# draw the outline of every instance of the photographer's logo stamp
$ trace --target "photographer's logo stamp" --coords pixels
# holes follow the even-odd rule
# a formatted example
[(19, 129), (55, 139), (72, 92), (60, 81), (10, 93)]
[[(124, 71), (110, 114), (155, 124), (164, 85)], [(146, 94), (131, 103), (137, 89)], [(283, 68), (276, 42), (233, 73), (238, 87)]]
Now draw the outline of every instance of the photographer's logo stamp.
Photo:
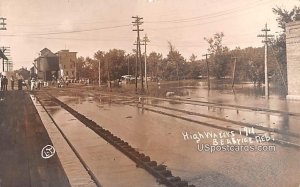
[(51, 157), (55, 154), (55, 148), (51, 145), (47, 145), (42, 149), (41, 154), (42, 158), (47, 159)]

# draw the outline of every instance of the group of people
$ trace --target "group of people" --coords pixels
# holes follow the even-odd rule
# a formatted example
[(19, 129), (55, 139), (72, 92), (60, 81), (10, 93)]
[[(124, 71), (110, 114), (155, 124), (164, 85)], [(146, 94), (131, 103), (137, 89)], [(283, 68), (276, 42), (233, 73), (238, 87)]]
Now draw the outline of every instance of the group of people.
[(1, 87), (1, 91), (7, 91), (8, 80), (6, 76), (1, 75), (0, 77)]
[(2, 75), (0, 75), (0, 87), (1, 85), (0, 91), (1, 89), (0, 94), (0, 101), (3, 101), (4, 99), (4, 95), (3, 91), (7, 91), (8, 81), (7, 77)]
[[(2, 75), (0, 75), (0, 79), (1, 91), (7, 91), (8, 83), (8, 78), (6, 76)], [(11, 76), (11, 89), (14, 90), (14, 78), (15, 77)]]

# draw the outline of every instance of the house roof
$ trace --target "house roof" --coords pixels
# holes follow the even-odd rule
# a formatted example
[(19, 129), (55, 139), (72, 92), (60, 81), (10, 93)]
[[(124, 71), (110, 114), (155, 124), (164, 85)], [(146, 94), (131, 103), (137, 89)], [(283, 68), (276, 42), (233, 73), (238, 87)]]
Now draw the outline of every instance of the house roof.
[(8, 60), (8, 59), (0, 49), (0, 60), (2, 58), (6, 60)]
[(41, 57), (56, 57), (56, 55), (50, 50), (47, 48), (45, 48), (39, 52), (41, 52)]

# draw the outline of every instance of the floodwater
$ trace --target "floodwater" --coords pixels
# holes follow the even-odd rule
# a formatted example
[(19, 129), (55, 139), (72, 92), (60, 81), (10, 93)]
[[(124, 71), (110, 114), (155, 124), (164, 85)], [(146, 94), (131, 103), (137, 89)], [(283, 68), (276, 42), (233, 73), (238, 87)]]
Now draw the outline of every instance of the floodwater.
[[(58, 106), (46, 106), (46, 107), (53, 119), (62, 131), (67, 139), (71, 142), (73, 146), (85, 163), (93, 173), (101, 185), (107, 187), (120, 187), (118, 186), (127, 187), (139, 186), (152, 187), (157, 187), (161, 186), (156, 180), (155, 178), (150, 175), (143, 169), (136, 167), (135, 163), (125, 156), (88, 128), (68, 112), (62, 109)], [(78, 173), (82, 173), (82, 164), (77, 161), (74, 154), (73, 159), (71, 153), (65, 153), (65, 150), (59, 147), (65, 142), (63, 140), (59, 140), (58, 133), (53, 134), (53, 130), (49, 132), (55, 147), (58, 151), (59, 158), (60, 158), (70, 180), (73, 184), (75, 186), (96, 186), (90, 182), (90, 185), (86, 184), (87, 183), (80, 184), (81, 181), (78, 182)], [(65, 157), (69, 157), (67, 161), (64, 163)]]
[[(166, 107), (195, 112), (221, 118), (233, 120), (281, 130), (284, 134), (273, 133), (254, 129), (256, 134), (264, 135), (265, 139), (271, 138), (283, 140), (299, 145), (299, 138), (287, 134), (292, 133), (300, 133), (298, 122), (300, 117), (279, 113), (272, 113), (233, 108), (234, 107), (206, 106), (199, 104), (193, 104), (174, 101), (164, 101), (147, 98), (143, 99), (145, 109), (138, 108), (136, 103), (131, 103), (133, 99), (120, 98), (113, 96), (109, 97), (96, 91), (83, 92), (76, 94), (65, 91), (58, 98), (76, 110), (127, 142), (139, 151), (150, 156), (151, 159), (168, 166), (174, 176), (179, 176), (190, 183), (199, 186), (282, 186), (300, 186), (300, 150), (296, 148), (264, 141), (260, 142), (256, 141), (241, 143), (241, 145), (252, 145), (256, 148), (261, 145), (265, 145), (277, 150), (253, 151), (242, 150), (230, 151), (220, 150), (213, 153), (201, 150), (201, 145), (211, 145), (215, 143), (229, 145), (233, 136), (228, 134), (224, 127), (236, 130), (246, 131), (251, 134), (251, 129), (244, 129), (234, 124), (218, 120), (146, 105), (147, 103)], [(175, 98), (227, 104), (234, 104), (244, 106), (258, 107), (282, 111), (297, 112), (300, 103), (296, 101), (286, 101), (281, 93), (271, 89), (271, 96), (269, 100), (265, 99), (260, 88), (252, 88), (248, 85), (235, 90), (235, 94), (228, 88), (206, 90), (200, 81), (189, 86), (160, 85), (161, 95), (167, 91), (174, 92)], [(249, 141), (249, 136), (245, 136), (234, 133), (236, 140)], [(188, 135), (200, 134), (204, 135), (198, 143)], [(209, 137), (210, 133), (215, 133), (217, 137)], [(83, 136), (82, 142), (85, 136), (83, 132), (76, 135)], [(63, 116), (57, 111), (53, 115)], [(196, 123), (184, 119), (189, 119), (200, 122)], [(172, 115), (164, 115), (158, 112), (168, 113)], [(146, 108), (154, 110), (147, 112)], [(122, 180), (122, 172), (119, 179)]]

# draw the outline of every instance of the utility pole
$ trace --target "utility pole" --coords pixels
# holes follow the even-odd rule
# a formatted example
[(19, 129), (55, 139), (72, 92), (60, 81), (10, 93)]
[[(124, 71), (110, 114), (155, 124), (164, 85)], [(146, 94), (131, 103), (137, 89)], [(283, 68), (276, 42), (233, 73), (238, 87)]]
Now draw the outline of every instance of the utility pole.
[(232, 59), (234, 59), (233, 73), (232, 78), (232, 89), (234, 86), (235, 80), (236, 66), (237, 61), (237, 57), (232, 57)]
[[(1, 17), (0, 20), (0, 30), (6, 30), (6, 26), (5, 28), (6, 25), (5, 20), (6, 22), (6, 18)], [(4, 62), (4, 57), (2, 63), (3, 69), (3, 73), (5, 70), (4, 65), (5, 67)], [(3, 47), (2, 51), (3, 53), (3, 55), (6, 49)]]
[(6, 25), (5, 20), (7, 19), (2, 17), (0, 19), (0, 30), (6, 30), (6, 26), (5, 28)]
[(145, 48), (145, 55), (144, 53), (145, 57), (145, 83), (148, 91), (147, 73), (147, 51), (146, 53), (147, 49), (146, 51), (147, 42), (150, 42), (146, 34), (144, 37), (144, 41), (143, 39)]
[(268, 72), (268, 47), (269, 37), (273, 37), (275, 35), (268, 35), (268, 33), (270, 30), (269, 28), (268, 30), (267, 24), (266, 22), (265, 27), (265, 28), (260, 31), (262, 31), (265, 33), (263, 34), (258, 35), (258, 37), (262, 37), (265, 39), (262, 41), (265, 45), (265, 56), (264, 60), (265, 70), (265, 98), (267, 99), (269, 96), (269, 89)]
[(178, 87), (180, 87), (180, 83), (179, 72), (179, 61), (177, 61), (176, 64), (176, 72), (178, 84)]
[[(3, 72), (5, 72), (5, 66), (4, 63), (5, 65), (4, 59), (5, 58), (2, 58), (2, 62)], [(3, 47), (2, 48), (2, 49), (3, 55), (6, 49)]]
[(8, 71), (9, 67), (8, 69), (9, 63), (10, 59), (11, 61), (10, 56), (10, 47), (5, 47), (3, 46), (1, 51), (2, 51), (4, 55), (8, 58), (8, 61), (7, 59), (5, 64), (5, 59), (3, 57), (2, 62), (3, 72), (5, 72), (5, 66), (6, 64), (6, 71)]
[(78, 60), (77, 59), (74, 61), (75, 71), (75, 84), (77, 80), (77, 64)]
[(143, 19), (143, 18), (136, 16), (131, 17), (136, 20), (133, 23), (132, 21), (133, 25), (134, 26), (138, 27), (132, 31), (134, 31), (138, 32), (137, 33), (137, 54), (138, 58), (137, 58), (139, 62), (140, 66), (140, 73), (141, 79), (142, 93), (144, 90), (143, 78), (142, 67), (141, 55), (140, 38), (140, 31), (142, 31), (144, 30), (139, 28), (140, 25), (144, 23), (140, 21)]
[(98, 68), (99, 74), (98, 80), (99, 82), (99, 88), (101, 84), (101, 60), (99, 58), (99, 70)]
[(136, 43), (136, 57), (135, 72), (135, 90), (137, 94), (137, 85), (138, 71), (138, 46)]
[(108, 82), (108, 86), (111, 92), (111, 87), (110, 74), (110, 69), (109, 60), (107, 60), (107, 70)]
[(141, 43), (139, 44), (136, 42), (133, 44), (136, 45), (136, 53), (137, 51), (136, 56), (136, 91), (137, 89), (137, 78), (139, 73), (142, 81), (142, 89), (144, 89), (143, 84), (143, 66), (142, 66), (143, 64), (141, 58), (141, 51), (140, 46), (145, 44)]
[(126, 75), (130, 75), (129, 72), (130, 74), (129, 66), (129, 62), (130, 54), (128, 54), (127, 59), (128, 70), (128, 74)]
[(208, 53), (205, 54), (201, 56), (205, 56), (206, 60), (207, 70), (207, 79), (208, 89), (210, 89), (210, 76), (209, 67), (208, 60), (208, 56), (212, 54), (206, 54)]

